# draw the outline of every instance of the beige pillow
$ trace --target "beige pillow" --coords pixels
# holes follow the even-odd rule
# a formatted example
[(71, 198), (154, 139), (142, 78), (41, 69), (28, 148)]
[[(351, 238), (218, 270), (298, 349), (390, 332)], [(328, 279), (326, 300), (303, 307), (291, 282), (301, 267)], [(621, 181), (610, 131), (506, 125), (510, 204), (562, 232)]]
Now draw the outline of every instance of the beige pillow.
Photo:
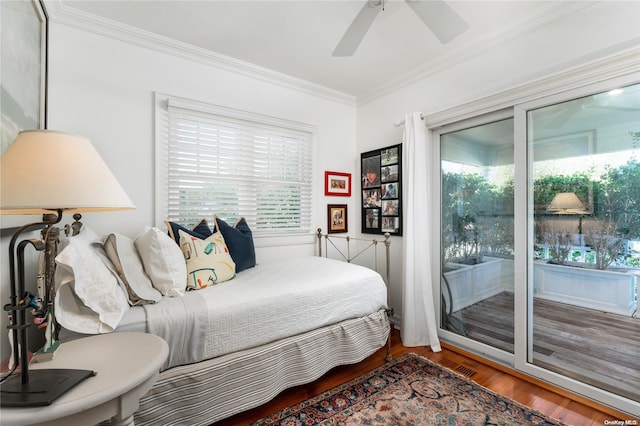
[(220, 231), (215, 233), (205, 239), (200, 239), (179, 229), (180, 245), (187, 267), (187, 289), (198, 289), (229, 280), (235, 277), (235, 265)]
[(103, 245), (104, 250), (117, 276), (124, 291), (128, 298), (130, 305), (139, 305), (159, 302), (162, 297), (159, 291), (153, 288), (151, 281), (145, 272), (144, 267), (136, 249), (133, 240), (123, 235), (112, 233), (105, 238)]

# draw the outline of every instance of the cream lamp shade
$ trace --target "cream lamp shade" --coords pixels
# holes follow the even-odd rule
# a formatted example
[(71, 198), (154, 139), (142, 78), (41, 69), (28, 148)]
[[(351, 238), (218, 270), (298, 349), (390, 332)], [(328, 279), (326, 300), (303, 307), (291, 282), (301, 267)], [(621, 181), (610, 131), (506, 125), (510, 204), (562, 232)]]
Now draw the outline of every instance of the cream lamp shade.
[(98, 153), (88, 138), (58, 131), (40, 130), (21, 131), (17, 138), (7, 149), (0, 159), (0, 214), (41, 214), (59, 210), (70, 212), (94, 212), (133, 209), (134, 205)]
[(548, 212), (559, 214), (585, 214), (590, 213), (584, 208), (583, 204), (574, 192), (565, 192), (556, 194), (547, 208)]

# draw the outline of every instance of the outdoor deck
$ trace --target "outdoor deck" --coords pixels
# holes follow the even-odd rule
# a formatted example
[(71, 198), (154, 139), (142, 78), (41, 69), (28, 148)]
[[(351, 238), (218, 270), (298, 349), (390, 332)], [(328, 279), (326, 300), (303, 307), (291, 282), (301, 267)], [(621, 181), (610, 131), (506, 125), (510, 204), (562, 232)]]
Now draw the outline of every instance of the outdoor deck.
[[(640, 319), (582, 308), (557, 302), (534, 299), (534, 364), (560, 373), (605, 390), (639, 401), (640, 396)], [(459, 311), (455, 315), (464, 320), (470, 338), (513, 353), (514, 342), (513, 323), (513, 293), (504, 292)]]

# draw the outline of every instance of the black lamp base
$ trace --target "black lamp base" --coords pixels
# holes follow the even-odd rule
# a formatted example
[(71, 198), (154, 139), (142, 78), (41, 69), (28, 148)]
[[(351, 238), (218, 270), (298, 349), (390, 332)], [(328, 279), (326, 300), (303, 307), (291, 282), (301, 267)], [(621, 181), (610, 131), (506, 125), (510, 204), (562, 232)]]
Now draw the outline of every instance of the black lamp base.
[(81, 382), (94, 374), (93, 371), (87, 370), (65, 369), (37, 369), (33, 370), (29, 370), (29, 382), (23, 385), (20, 374), (16, 374), (1, 383), (0, 388), (1, 393), (0, 400), (0, 406), (5, 407), (21, 407), (44, 406), (50, 405), (56, 399)]

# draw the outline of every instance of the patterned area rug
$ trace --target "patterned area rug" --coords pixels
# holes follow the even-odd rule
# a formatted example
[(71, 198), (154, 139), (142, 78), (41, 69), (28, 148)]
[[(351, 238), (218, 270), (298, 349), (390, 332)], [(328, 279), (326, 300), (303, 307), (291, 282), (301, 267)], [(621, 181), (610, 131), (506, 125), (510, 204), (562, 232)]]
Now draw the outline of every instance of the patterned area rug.
[(503, 396), (499, 395), (456, 373), (415, 354), (407, 354), (347, 383), (253, 423), (253, 425), (440, 425), (506, 425), (510, 426), (541, 425), (565, 425)]

